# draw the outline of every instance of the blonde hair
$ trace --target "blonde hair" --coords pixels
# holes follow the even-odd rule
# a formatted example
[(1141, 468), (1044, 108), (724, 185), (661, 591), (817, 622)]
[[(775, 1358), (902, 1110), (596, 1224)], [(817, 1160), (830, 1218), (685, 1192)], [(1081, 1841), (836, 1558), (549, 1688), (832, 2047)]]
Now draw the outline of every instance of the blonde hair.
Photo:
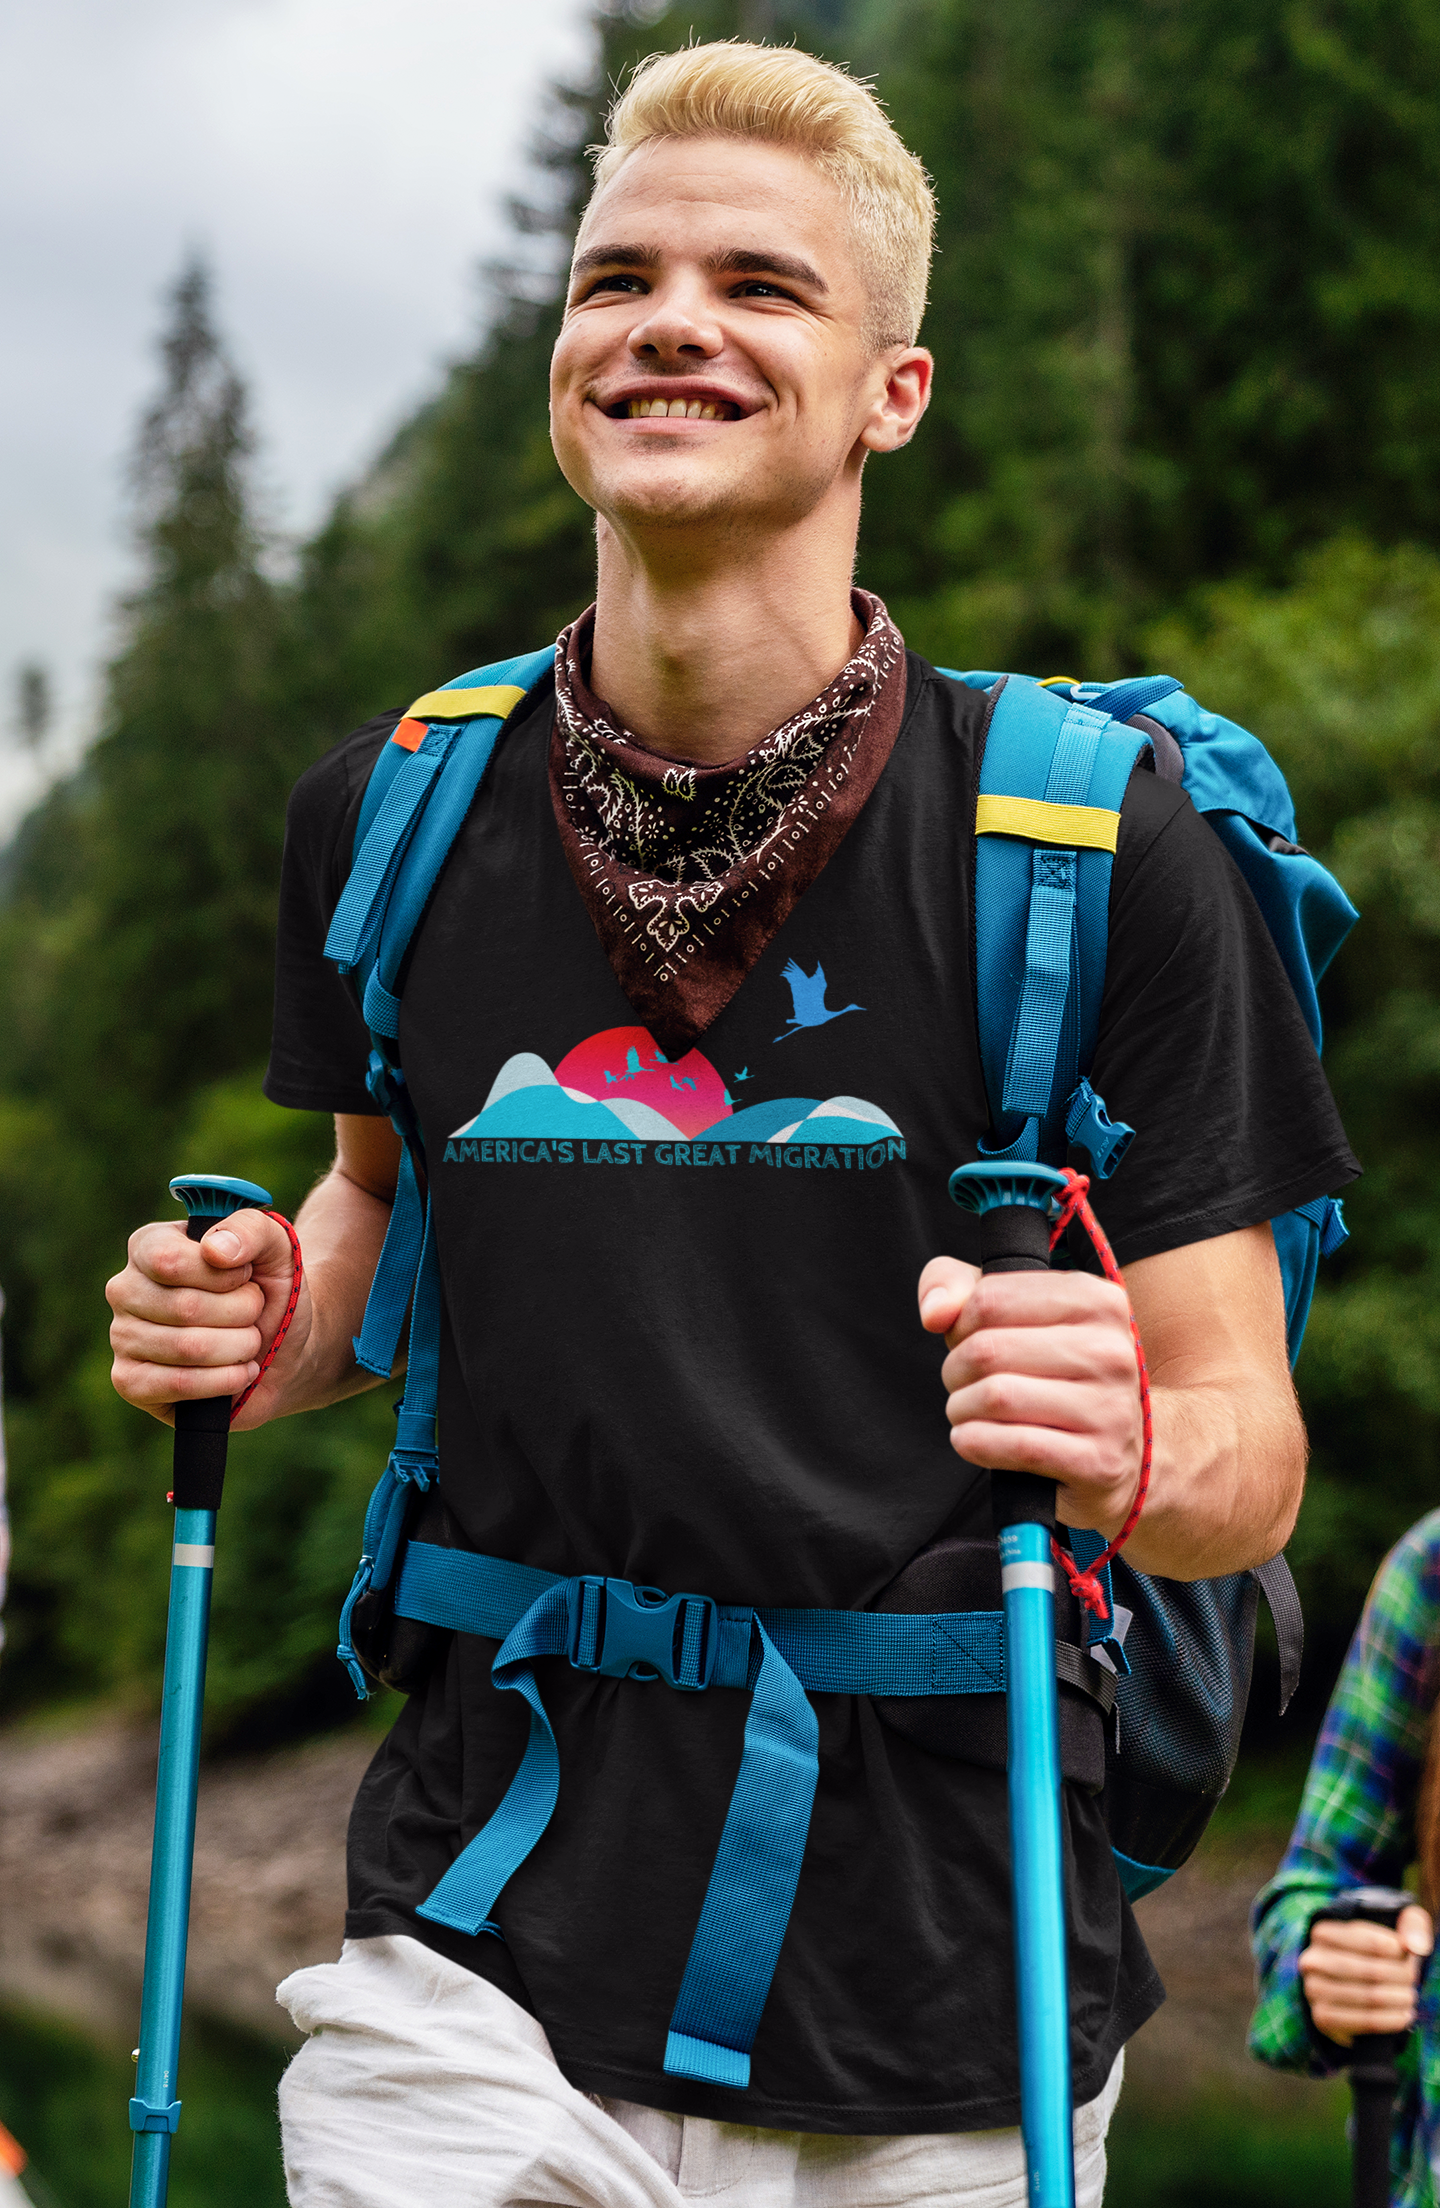
[(905, 147), (872, 90), (843, 70), (794, 49), (727, 40), (654, 55), (642, 62), (607, 116), (605, 145), (591, 149), (598, 193), (632, 153), (655, 140), (719, 135), (779, 145), (808, 156), (838, 188), (850, 213), (862, 274), (871, 298), (870, 328), (877, 348), (914, 342), (925, 309), (935, 216), (934, 194), (922, 165)]

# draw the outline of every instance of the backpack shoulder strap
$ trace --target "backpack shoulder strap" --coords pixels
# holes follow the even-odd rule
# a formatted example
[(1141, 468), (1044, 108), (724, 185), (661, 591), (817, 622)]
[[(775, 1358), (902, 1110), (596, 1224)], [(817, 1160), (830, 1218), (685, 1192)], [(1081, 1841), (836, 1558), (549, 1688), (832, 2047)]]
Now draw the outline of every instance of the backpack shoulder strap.
[(327, 935), (325, 954), (345, 972), (364, 972), (364, 1017), (373, 1034), (393, 1040), (398, 1033), (397, 975), (427, 900), (489, 764), (502, 727), (554, 663), (554, 647), (484, 667), (418, 699), (403, 716), (376, 761), (362, 802), (350, 872)]
[[(1097, 1178), (1109, 1177), (1127, 1148), (1134, 1130), (1113, 1125), (1086, 1077), (1093, 1059), (1105, 973), (1110, 877), (1124, 792), (1137, 759), (1150, 745), (1144, 732), (1121, 727), (1101, 701), (1081, 702), (1024, 676), (994, 677), (976, 813), (975, 908), (977, 1017), (991, 1125), (987, 1154), (1062, 1162), (1070, 1142), (1089, 1148)], [(1128, 693), (1138, 685), (1116, 686), (1131, 711)]]
[[(363, 1014), (373, 1042), (366, 1083), (402, 1139), (398, 1189), (354, 1353), (361, 1367), (385, 1376), (392, 1371), (406, 1312), (411, 1312), (410, 1353), (391, 1472), (424, 1488), (431, 1469), (439, 1340), (439, 1289), (428, 1201), (421, 1191), (424, 1143), (394, 1048), (399, 1029), (399, 978), (404, 957), (443, 865), (479, 788), (504, 725), (553, 665), (554, 647), (477, 670), (415, 701), (377, 758), (361, 807), (350, 874), (333, 918), (324, 951), (343, 971), (363, 974)], [(342, 1626), (342, 1653), (361, 1692), (364, 1687)], [(360, 1587), (358, 1575), (346, 1620)]]

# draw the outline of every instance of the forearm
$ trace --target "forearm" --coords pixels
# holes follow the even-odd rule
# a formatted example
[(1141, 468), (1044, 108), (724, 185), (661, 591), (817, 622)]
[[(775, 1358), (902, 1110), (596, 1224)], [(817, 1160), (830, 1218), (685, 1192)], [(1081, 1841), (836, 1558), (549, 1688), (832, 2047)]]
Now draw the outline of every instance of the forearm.
[(285, 1343), (270, 1372), (275, 1384), (263, 1411), (265, 1420), (319, 1408), (381, 1384), (380, 1378), (356, 1365), (352, 1339), (361, 1331), (366, 1301), (389, 1223), (391, 1202), (353, 1179), (339, 1160), (306, 1200), (295, 1222), (302, 1249), (308, 1293), (305, 1327)]
[(1150, 1491), (1126, 1553), (1136, 1568), (1182, 1581), (1224, 1575), (1262, 1562), (1282, 1549), (1294, 1525), (1303, 1490), (1306, 1440), (1285, 1357), (1283, 1297), (1271, 1231), (1265, 1225), (1132, 1264), (1124, 1276), (1150, 1364), (1154, 1442)]
[(1248, 1373), (1234, 1380), (1179, 1387), (1152, 1386), (1153, 1454), (1149, 1493), (1124, 1554), (1138, 1570), (1179, 1580), (1215, 1577), (1261, 1563), (1282, 1549), (1293, 1528), (1303, 1487), (1305, 1436), (1292, 1391)]

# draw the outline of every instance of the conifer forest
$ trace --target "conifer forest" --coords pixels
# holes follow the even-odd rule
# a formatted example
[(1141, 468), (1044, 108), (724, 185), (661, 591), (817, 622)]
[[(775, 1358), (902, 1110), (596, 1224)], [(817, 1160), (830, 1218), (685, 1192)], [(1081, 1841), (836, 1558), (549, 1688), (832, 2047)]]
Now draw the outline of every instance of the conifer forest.
[[(165, 1182), (182, 1165), (254, 1176), (292, 1213), (331, 1153), (330, 1125), (265, 1103), (274, 909), (287, 793), (299, 772), (352, 726), (478, 664), (547, 643), (591, 595), (590, 517), (560, 477), (547, 441), (546, 378), (568, 242), (608, 88), (642, 52), (697, 34), (788, 37), (869, 75), (938, 184), (941, 245), (924, 336), (940, 362), (935, 407), (912, 449), (869, 466), (859, 579), (883, 595), (913, 647), (941, 663), (1096, 677), (1162, 669), (1263, 737), (1292, 783), (1303, 841), (1335, 870), (1364, 916), (1325, 982), (1326, 1064), (1366, 1175), (1346, 1201), (1351, 1243), (1324, 1271), (1298, 1376), (1314, 1447), (1309, 1492), (1291, 1554), (1308, 1612), (1310, 1731), (1379, 1556), (1440, 1493), (1440, 10), (1428, 0), (765, 0), (760, 0), (605, 14), (594, 80), (552, 91), (513, 208), (513, 265), (494, 269), (477, 342), (306, 543), (275, 542), (253, 485), (266, 402), (228, 364), (224, 268), (178, 271), (129, 479), (142, 576), (124, 608), (94, 745), (24, 822), (0, 864), (0, 1244), (15, 1558), (0, 1695), (9, 1713), (102, 1699), (152, 1708), (159, 1689), (168, 1560), (168, 1434), (111, 1394), (103, 1287), (135, 1223), (171, 1213)], [(209, 1708), (214, 1745), (294, 1736), (337, 1721), (351, 1691), (333, 1658), (335, 1619), (391, 1424), (383, 1393), (246, 1437), (235, 1449), (216, 1586)]]

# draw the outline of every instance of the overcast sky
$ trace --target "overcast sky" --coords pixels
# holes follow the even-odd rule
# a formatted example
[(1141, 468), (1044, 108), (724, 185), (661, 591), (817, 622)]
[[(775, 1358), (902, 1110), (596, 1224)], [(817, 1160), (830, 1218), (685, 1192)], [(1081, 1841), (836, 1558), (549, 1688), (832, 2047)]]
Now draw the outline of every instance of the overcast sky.
[(199, 249), (214, 270), (218, 320), (250, 388), (273, 513), (287, 529), (305, 531), (474, 336), (481, 299), (476, 264), (507, 249), (502, 199), (523, 182), (522, 156), (546, 80), (583, 71), (590, 51), (578, 0), (74, 0), (0, 0), (0, 755), (0, 836), (8, 831), (40, 785), (11, 733), (16, 668), (34, 658), (51, 670), (60, 709), (54, 763), (71, 756), (93, 722), (97, 668), (107, 646), (107, 610), (126, 575), (123, 472), (137, 416), (157, 386), (154, 346), (166, 293), (187, 253)]

